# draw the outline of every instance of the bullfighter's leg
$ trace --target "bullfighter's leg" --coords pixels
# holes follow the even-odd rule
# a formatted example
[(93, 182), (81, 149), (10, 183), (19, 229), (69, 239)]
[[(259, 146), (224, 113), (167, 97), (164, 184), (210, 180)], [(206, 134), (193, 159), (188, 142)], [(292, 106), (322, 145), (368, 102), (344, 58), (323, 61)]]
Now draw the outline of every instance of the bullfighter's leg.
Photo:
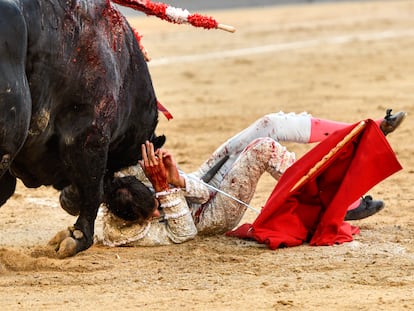
[[(299, 114), (278, 112), (265, 115), (243, 130), (229, 139), (218, 148), (214, 152), (211, 156), (200, 168), (195, 174), (197, 176), (204, 176), (216, 163), (220, 162), (223, 158), (228, 157), (224, 165), (230, 168), (243, 149), (254, 139), (262, 137), (269, 137), (277, 141), (282, 142), (311, 143), (319, 142), (323, 140), (332, 133), (350, 125), (350, 123), (339, 122), (331, 120), (316, 118), (305, 112)], [(385, 118), (380, 118), (375, 121), (380, 127), (384, 134), (390, 133), (396, 129), (404, 119), (406, 113), (401, 111), (391, 116), (391, 110), (387, 110), (387, 114)], [(212, 184), (217, 185), (213, 179)]]
[(0, 177), (7, 172), (14, 158), (22, 146), (27, 136), (30, 122), (31, 108), (31, 100), (28, 83), (25, 73), (25, 60), (27, 48), (27, 30), (24, 18), (19, 8), (14, 2), (6, 1), (0, 1)]
[[(259, 138), (250, 143), (240, 155), (232, 167), (224, 177), (219, 187), (220, 190), (248, 204), (249, 204), (255, 192), (258, 181), (264, 172), (268, 172), (273, 176), (280, 176), (295, 160), (295, 155), (273, 139), (267, 137), (265, 138)], [(208, 203), (193, 211), (194, 218), (199, 235), (205, 235), (223, 233), (234, 228), (239, 222), (243, 216), (246, 209), (245, 205), (232, 199), (218, 192)]]
[[(78, 195), (79, 216), (74, 226), (58, 233), (49, 243), (54, 246), (60, 258), (71, 256), (90, 247), (93, 243), (94, 225), (97, 213), (103, 194), (103, 180), (106, 167), (109, 139), (103, 134), (105, 130), (100, 130), (95, 126), (89, 126), (86, 130), (70, 139), (66, 137), (65, 141), (71, 141), (72, 143), (62, 145), (62, 160), (67, 168), (67, 174), (72, 182), (71, 188)], [(66, 128), (69, 132), (73, 127), (71, 126)]]

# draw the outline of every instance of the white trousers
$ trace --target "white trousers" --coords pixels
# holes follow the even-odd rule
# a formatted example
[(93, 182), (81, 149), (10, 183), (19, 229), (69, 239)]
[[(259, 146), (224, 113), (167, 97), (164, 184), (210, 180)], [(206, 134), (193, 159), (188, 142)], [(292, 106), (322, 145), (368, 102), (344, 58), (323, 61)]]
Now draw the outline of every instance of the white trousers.
[[(198, 177), (202, 176), (219, 161), (227, 155), (228, 159), (208, 183), (214, 187), (244, 202), (249, 204), (254, 194), (258, 181), (263, 173), (267, 172), (277, 179), (295, 160), (295, 154), (289, 151), (278, 142), (286, 141), (304, 143), (309, 142), (311, 127), (311, 115), (304, 113), (299, 114), (278, 112), (266, 115), (255, 122), (247, 128), (222, 144), (194, 174)], [(212, 234), (223, 233), (236, 227), (246, 211), (246, 206), (218, 192), (213, 191), (211, 199), (194, 212), (194, 218), (199, 234)]]

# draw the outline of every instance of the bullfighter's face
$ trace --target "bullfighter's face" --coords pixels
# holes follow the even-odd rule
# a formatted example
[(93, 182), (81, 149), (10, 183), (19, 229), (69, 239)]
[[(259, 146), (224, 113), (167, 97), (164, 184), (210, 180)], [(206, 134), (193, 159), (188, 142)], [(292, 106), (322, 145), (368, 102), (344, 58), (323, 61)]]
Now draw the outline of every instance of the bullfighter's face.
[(150, 217), (153, 218), (157, 218), (161, 217), (160, 211), (161, 209), (161, 205), (159, 200), (157, 199), (159, 198), (154, 198), (155, 203), (154, 204), (154, 209)]

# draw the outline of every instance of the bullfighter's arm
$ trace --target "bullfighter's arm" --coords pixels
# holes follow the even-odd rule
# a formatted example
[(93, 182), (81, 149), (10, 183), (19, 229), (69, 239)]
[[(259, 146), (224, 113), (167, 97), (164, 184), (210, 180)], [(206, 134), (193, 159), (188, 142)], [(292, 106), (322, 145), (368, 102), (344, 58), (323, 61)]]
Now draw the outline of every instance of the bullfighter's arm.
[(181, 243), (193, 238), (196, 236), (197, 232), (191, 213), (181, 189), (177, 188), (173, 188), (166, 191), (156, 194), (156, 196), (160, 202), (164, 214), (163, 219), (165, 223), (166, 233), (170, 240), (175, 243)]
[(197, 180), (199, 179), (194, 177), (194, 178), (190, 175), (183, 175), (185, 182), (185, 186), (183, 189), (185, 198), (187, 199), (189, 203), (195, 203), (202, 204), (207, 202), (210, 198), (210, 192), (208, 187), (204, 185), (204, 184), (201, 180)]
[[(205, 203), (209, 200), (210, 196), (209, 189), (202, 182), (197, 180), (197, 178), (193, 178), (188, 175), (182, 174), (185, 181), (185, 186), (181, 188), (183, 192), (184, 197), (191, 203), (196, 203), (201, 204)], [(115, 174), (116, 177), (134, 176), (135, 177), (149, 187), (152, 187), (151, 183), (145, 175), (144, 171), (140, 165), (135, 165), (123, 169)]]
[(174, 188), (157, 194), (157, 198), (161, 203), (163, 214), (161, 218), (152, 219), (141, 225), (132, 222), (128, 222), (117, 217), (104, 208), (102, 215), (98, 218), (103, 226), (103, 244), (110, 246), (153, 246), (175, 244), (184, 242), (194, 238), (197, 234), (197, 230), (182, 191), (178, 188)]

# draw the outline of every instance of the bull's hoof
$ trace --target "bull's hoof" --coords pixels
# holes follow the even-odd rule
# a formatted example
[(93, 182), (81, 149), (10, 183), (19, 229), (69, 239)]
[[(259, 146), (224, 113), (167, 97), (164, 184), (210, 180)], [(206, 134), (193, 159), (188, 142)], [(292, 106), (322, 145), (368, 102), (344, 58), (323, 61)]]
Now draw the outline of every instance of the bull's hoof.
[(78, 243), (75, 239), (71, 237), (67, 237), (60, 243), (59, 248), (57, 251), (57, 257), (61, 259), (73, 256), (76, 254), (77, 243)]
[(68, 230), (63, 230), (57, 233), (47, 244), (55, 248), (56, 252), (58, 249), (60, 244), (65, 238), (70, 237), (71, 237), (71, 233), (70, 229), (66, 229)]
[(70, 227), (69, 229), (63, 230), (59, 232), (50, 240), (48, 244), (54, 248), (59, 259), (75, 256), (78, 251), (78, 246), (81, 242), (80, 241), (84, 237), (83, 233), (79, 230), (75, 229), (74, 227)]

